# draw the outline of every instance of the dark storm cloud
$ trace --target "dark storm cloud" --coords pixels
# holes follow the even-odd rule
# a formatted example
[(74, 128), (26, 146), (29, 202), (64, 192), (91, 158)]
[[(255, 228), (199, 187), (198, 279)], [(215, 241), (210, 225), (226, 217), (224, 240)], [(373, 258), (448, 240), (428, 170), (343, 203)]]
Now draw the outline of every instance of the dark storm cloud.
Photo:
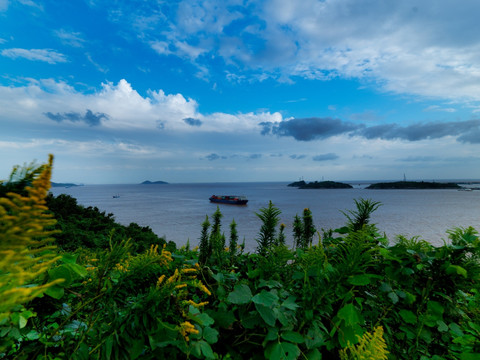
[(339, 156), (333, 153), (326, 153), (328, 154), (323, 154), (311, 157), (315, 161), (325, 161), (334, 160), (339, 158)]
[(260, 123), (262, 135), (290, 136), (299, 141), (310, 141), (320, 139), (326, 139), (333, 136), (339, 135), (360, 136), (368, 139), (372, 139), (417, 141), (429, 139), (436, 139), (448, 136), (457, 136), (459, 141), (465, 143), (480, 143), (480, 119), (455, 122), (440, 122), (420, 123), (402, 126), (395, 123), (372, 126), (366, 126), (366, 124), (345, 122), (339, 119), (325, 118), (302, 118), (300, 119), (292, 119), (279, 122), (264, 122)]
[(480, 120), (470, 120), (466, 121), (434, 123), (435, 122), (414, 124), (403, 127), (396, 124), (390, 124), (374, 126), (362, 129), (356, 133), (368, 139), (381, 139), (390, 140), (397, 139), (411, 141), (416, 141), (430, 139), (436, 139), (448, 136), (458, 136), (458, 141), (463, 142), (480, 143), (480, 139), (474, 134), (479, 134), (480, 130)]
[(343, 120), (328, 118), (298, 118), (275, 123), (269, 122), (259, 123), (262, 127), (262, 135), (272, 134), (280, 136), (291, 136), (297, 140), (302, 141), (309, 141), (317, 139), (324, 139), (333, 136), (351, 132), (359, 129), (363, 125), (358, 125), (342, 121)]
[(108, 119), (108, 115), (104, 113), (93, 113), (91, 110), (87, 109), (85, 114), (83, 115), (79, 113), (75, 112), (61, 113), (56, 113), (56, 114), (49, 112), (43, 114), (53, 121), (60, 122), (64, 121), (79, 122), (83, 122), (91, 126), (97, 126), (101, 124), (101, 119)]
[(205, 158), (210, 161), (218, 160), (223, 159), (227, 159), (227, 157), (225, 156), (221, 156), (215, 153), (210, 153), (212, 154), (207, 155)]
[(183, 121), (187, 124), (191, 126), (195, 126), (200, 127), (202, 125), (202, 121), (198, 119), (190, 118), (184, 118)]
[(299, 155), (295, 154), (290, 155), (290, 158), (296, 160), (298, 160), (306, 158), (306, 155), (304, 154)]

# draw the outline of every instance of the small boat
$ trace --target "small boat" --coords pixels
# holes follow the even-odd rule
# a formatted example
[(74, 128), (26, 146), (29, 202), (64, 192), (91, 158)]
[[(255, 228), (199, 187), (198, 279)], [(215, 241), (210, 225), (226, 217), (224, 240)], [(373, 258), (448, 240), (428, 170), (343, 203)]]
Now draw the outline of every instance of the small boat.
[(215, 195), (212, 195), (209, 199), (211, 202), (238, 205), (246, 205), (248, 201), (248, 200), (245, 196), (241, 196), (233, 195), (229, 196), (223, 195), (219, 196)]
[(113, 195), (113, 198), (120, 198), (120, 195), (116, 194), (118, 195)]

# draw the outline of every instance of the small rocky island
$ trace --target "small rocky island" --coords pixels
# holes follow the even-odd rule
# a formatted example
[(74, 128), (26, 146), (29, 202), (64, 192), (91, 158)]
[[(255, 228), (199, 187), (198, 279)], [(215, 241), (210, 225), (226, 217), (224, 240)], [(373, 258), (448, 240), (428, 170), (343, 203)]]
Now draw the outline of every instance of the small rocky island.
[(365, 189), (461, 189), (461, 186), (455, 183), (430, 182), (418, 181), (399, 181), (395, 182), (387, 182), (375, 183), (370, 185)]
[(295, 182), (287, 185), (291, 187), (296, 187), (300, 189), (344, 189), (353, 188), (351, 185), (343, 183), (331, 181), (322, 181), (320, 182), (316, 181), (307, 183), (303, 180)]
[(152, 181), (147, 180), (141, 183), (143, 185), (147, 185), (162, 184), (168, 184), (168, 182), (162, 181), (156, 181), (152, 182)]
[(84, 185), (80, 185), (72, 183), (59, 183), (51, 182), (51, 187), (64, 187), (66, 188), (79, 186), (83, 186)]

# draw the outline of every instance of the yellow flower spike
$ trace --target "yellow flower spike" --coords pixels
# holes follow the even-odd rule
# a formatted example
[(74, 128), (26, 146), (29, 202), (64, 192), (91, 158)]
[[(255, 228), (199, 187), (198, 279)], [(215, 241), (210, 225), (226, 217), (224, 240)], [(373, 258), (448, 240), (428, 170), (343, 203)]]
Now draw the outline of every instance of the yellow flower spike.
[(156, 286), (158, 288), (162, 283), (165, 278), (165, 275), (161, 275), (158, 279)]
[(175, 289), (179, 289), (187, 287), (187, 284), (183, 283), (183, 284), (176, 285), (175, 288)]
[(185, 268), (180, 271), (184, 274), (195, 272), (197, 272), (197, 269), (191, 268)]

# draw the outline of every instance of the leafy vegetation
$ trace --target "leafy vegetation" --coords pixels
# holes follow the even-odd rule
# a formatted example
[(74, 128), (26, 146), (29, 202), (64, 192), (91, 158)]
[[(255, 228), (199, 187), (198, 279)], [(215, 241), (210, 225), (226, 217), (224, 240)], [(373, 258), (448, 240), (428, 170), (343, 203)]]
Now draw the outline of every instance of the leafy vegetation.
[[(219, 208), (199, 226), (200, 234), (199, 248), (190, 249), (190, 245), (176, 249), (133, 224), (130, 233), (115, 223), (112, 215), (81, 207), (70, 196), (48, 197), (44, 191), (50, 164), (22, 172), (30, 180), (9, 185), (9, 192), (0, 199), (1, 251), (14, 251), (15, 239), (29, 239), (49, 246), (54, 235), (59, 248), (48, 247), (37, 253), (37, 243), (26, 242), (19, 251), (43, 266), (42, 271), (34, 271), (20, 283), (11, 280), (17, 273), (4, 261), (0, 261), (0, 284), (7, 284), (16, 291), (44, 288), (30, 298), (13, 298), (0, 321), (0, 357), (24, 359), (136, 359), (182, 358), (197, 359), (455, 359), (467, 360), (480, 358), (480, 238), (473, 228), (453, 229), (448, 233), (449, 241), (437, 248), (419, 238), (400, 237), (391, 246), (369, 219), (381, 204), (363, 199), (355, 200), (355, 209), (343, 212), (347, 216), (346, 226), (318, 233), (313, 226), (312, 213), (307, 209), (294, 220), (295, 248), (285, 246), (285, 225), (279, 223), (280, 210), (270, 203), (256, 214), (263, 221), (257, 239), (256, 253), (244, 253), (244, 246), (238, 243), (235, 221), (231, 221), (228, 245), (222, 229), (222, 215)], [(16, 197), (10, 190), (36, 195), (32, 209), (21, 206), (18, 211), (3, 204)], [(34, 234), (10, 221), (20, 217), (37, 230)], [(57, 229), (64, 231), (63, 235), (51, 234)], [(7, 290), (2, 286), (0, 296), (5, 296)], [(41, 205), (48, 198), (49, 209)], [(55, 226), (50, 214), (58, 220)]]

